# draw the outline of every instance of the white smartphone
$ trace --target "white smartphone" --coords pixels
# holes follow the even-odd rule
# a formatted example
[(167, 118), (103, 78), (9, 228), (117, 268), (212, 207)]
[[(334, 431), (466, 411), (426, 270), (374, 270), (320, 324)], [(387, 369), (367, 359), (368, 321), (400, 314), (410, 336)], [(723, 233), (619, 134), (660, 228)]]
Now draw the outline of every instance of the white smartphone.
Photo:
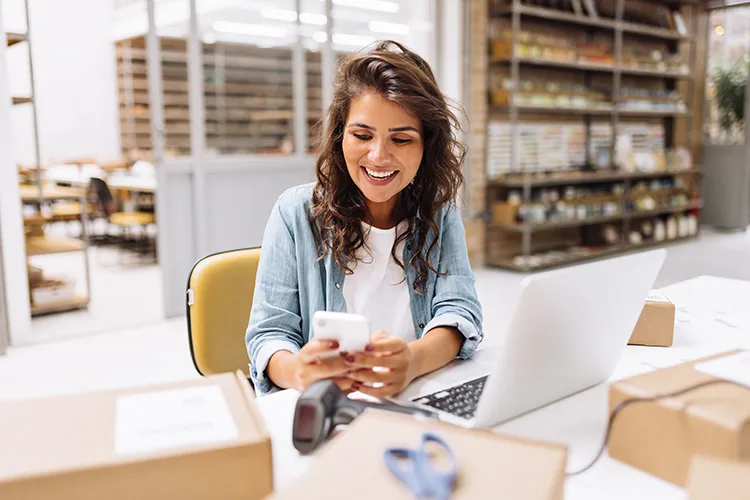
[(331, 340), (335, 340), (339, 342), (339, 349), (326, 357), (335, 356), (342, 352), (356, 353), (363, 352), (370, 339), (370, 331), (368, 319), (364, 315), (346, 313), (322, 311), (318, 311), (313, 314), (312, 323), (314, 337), (318, 339)]

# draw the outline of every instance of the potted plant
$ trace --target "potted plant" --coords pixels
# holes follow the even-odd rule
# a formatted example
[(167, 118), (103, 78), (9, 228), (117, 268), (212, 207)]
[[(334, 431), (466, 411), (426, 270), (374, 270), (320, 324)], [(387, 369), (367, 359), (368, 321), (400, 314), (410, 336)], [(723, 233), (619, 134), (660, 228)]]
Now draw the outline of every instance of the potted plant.
[(701, 215), (702, 222), (722, 229), (733, 230), (745, 230), (750, 222), (750, 131), (745, 125), (745, 115), (747, 103), (748, 68), (747, 64), (737, 64), (730, 68), (716, 68), (712, 77), (714, 94), (712, 98), (718, 112), (718, 121), (720, 132), (714, 140), (704, 135), (702, 170), (703, 174), (702, 191), (704, 205)]
[(718, 68), (714, 74), (712, 80), (715, 89), (713, 99), (719, 114), (719, 125), (723, 135), (723, 143), (735, 143), (743, 141), (745, 109), (745, 92), (747, 85), (747, 70), (738, 64), (733, 67), (728, 69)]

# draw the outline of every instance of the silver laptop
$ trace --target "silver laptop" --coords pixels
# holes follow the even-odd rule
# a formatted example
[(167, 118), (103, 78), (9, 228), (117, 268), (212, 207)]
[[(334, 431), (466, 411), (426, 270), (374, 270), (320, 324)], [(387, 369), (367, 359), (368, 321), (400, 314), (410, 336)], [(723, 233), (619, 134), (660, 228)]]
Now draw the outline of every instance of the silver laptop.
[(653, 286), (666, 256), (666, 251), (661, 249), (533, 275), (523, 280), (517, 305), (504, 343), (500, 347), (478, 351), (472, 360), (452, 363), (445, 368), (418, 380), (395, 399), (400, 403), (406, 402), (439, 410), (443, 419), (467, 426), (489, 427), (604, 382), (611, 376), (625, 348), (642, 310), (648, 293)]

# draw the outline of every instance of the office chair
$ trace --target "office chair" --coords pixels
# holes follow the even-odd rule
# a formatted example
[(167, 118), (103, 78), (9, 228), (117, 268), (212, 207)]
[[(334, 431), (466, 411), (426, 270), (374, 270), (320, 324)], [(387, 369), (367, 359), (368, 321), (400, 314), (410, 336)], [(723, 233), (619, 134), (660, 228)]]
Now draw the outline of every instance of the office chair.
[(186, 295), (188, 332), (191, 355), (196, 370), (202, 375), (206, 375), (241, 370), (248, 376), (249, 372), (248, 359), (244, 339), (249, 320), (254, 292), (256, 275), (261, 251), (260, 247), (228, 251), (207, 256), (196, 263), (189, 275)]
[[(154, 213), (145, 212), (118, 212), (116, 203), (107, 184), (103, 179), (92, 177), (90, 180), (89, 191), (93, 200), (92, 204), (95, 208), (95, 218), (104, 218), (110, 224), (120, 228), (124, 247), (131, 229), (136, 227), (140, 228), (138, 238), (134, 238), (134, 251), (141, 253), (147, 253), (151, 249), (155, 255), (155, 249), (149, 248), (148, 236), (146, 232), (146, 227), (156, 222)], [(91, 238), (94, 243), (106, 243), (111, 241), (108, 232), (101, 236), (93, 235)]]

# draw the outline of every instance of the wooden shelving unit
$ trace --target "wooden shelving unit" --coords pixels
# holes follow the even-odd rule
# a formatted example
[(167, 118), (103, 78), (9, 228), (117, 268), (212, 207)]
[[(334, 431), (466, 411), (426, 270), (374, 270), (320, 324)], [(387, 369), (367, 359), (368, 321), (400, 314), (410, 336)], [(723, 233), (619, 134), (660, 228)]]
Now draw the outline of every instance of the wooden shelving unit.
[(488, 180), (491, 186), (522, 188), (527, 184), (533, 187), (573, 184), (580, 184), (610, 182), (630, 180), (639, 180), (657, 178), (667, 176), (690, 175), (700, 176), (700, 169), (688, 169), (690, 170), (672, 171), (638, 172), (625, 172), (616, 170), (604, 171), (577, 171), (536, 175), (512, 175)]
[[(495, 10), (493, 14), (504, 15), (511, 15), (517, 11), (521, 16), (562, 23), (566, 23), (576, 26), (581, 26), (601, 29), (605, 31), (616, 31), (618, 27), (618, 21), (601, 18), (596, 19), (588, 16), (541, 7), (523, 4), (516, 8), (510, 3)], [(659, 39), (685, 41), (693, 40), (691, 35), (682, 35), (675, 31), (657, 27), (626, 22), (620, 22), (620, 29), (625, 33), (641, 35)], [(672, 2), (661, 2), (665, 4), (697, 5), (689, 0), (678, 1)]]
[(610, 257), (625, 253), (646, 250), (651, 248), (691, 241), (694, 237), (679, 237), (674, 239), (662, 242), (646, 242), (639, 244), (628, 244), (614, 245), (610, 247), (593, 250), (585, 253), (572, 255), (553, 264), (527, 265), (518, 265), (511, 259), (498, 259), (494, 266), (521, 272), (538, 271), (554, 267), (576, 264)]
[(32, 103), (33, 99), (31, 97), (15, 96), (13, 97), (12, 98), (12, 104), (15, 105), (19, 105)]
[(31, 312), (32, 316), (37, 316), (45, 314), (49, 314), (58, 312), (62, 312), (86, 308), (89, 302), (89, 298), (85, 296), (75, 296), (74, 298), (51, 302), (42, 307), (34, 305), (31, 306)]
[[(251, 153), (278, 153), (291, 146), (293, 134), (292, 53), (290, 48), (263, 48), (247, 45), (224, 43), (203, 43), (204, 91), (206, 147), (224, 154)], [(149, 155), (151, 149), (150, 120), (145, 38), (141, 36), (116, 42), (118, 83), (123, 154), (127, 157)], [(190, 154), (189, 103), (187, 77), (187, 52), (185, 39), (160, 38), (164, 97), (165, 145), (167, 154), (173, 156)], [(308, 109), (311, 144), (317, 132), (315, 125), (321, 118), (321, 66), (319, 53), (308, 52), (306, 56)]]
[(5, 34), (6, 38), (7, 46), (10, 47), (21, 42), (26, 41), (26, 35), (22, 33), (9, 32)]
[(32, 256), (53, 254), (82, 251), (86, 249), (86, 243), (80, 240), (69, 238), (64, 239), (60, 238), (32, 237), (26, 239), (26, 252), (27, 256)]
[[(659, 26), (625, 21), (628, 6), (639, 0), (611, 0), (615, 8), (611, 17), (583, 14), (565, 11), (522, 0), (486, 0), (491, 35), (501, 37), (487, 42), (487, 110), (485, 116), (496, 131), (485, 140), (484, 158), (487, 165), (484, 244), (486, 264), (523, 272), (576, 263), (690, 238), (683, 226), (678, 236), (640, 241), (632, 233), (646, 221), (685, 217), (698, 218), (702, 204), (699, 192), (700, 166), (676, 169), (661, 167), (640, 171), (618, 164), (618, 136), (623, 126), (663, 127), (664, 162), (677, 145), (692, 151), (693, 112), (691, 100), (693, 93), (697, 26), (696, 3), (689, 0), (653, 2), (668, 9), (670, 19), (678, 11), (689, 29), (687, 33)], [(522, 163), (520, 149), (532, 147), (520, 141), (520, 128), (536, 121), (543, 123), (583, 124), (585, 132), (585, 163), (570, 163), (566, 170), (556, 166), (545, 171), (542, 162), (554, 152), (540, 149), (536, 156), (539, 166), (528, 172), (529, 156)], [(593, 160), (594, 125), (610, 127), (609, 168), (601, 168), (600, 159)], [(580, 192), (608, 192), (616, 188), (624, 191), (620, 196), (588, 201), (561, 195), (568, 188)], [(531, 33), (540, 33), (549, 40), (571, 33), (572, 46), (557, 47), (551, 42), (537, 42)], [(615, 228), (619, 242), (604, 244), (594, 234), (605, 225)], [(664, 54), (663, 62), (654, 63), (642, 60), (637, 54), (653, 51), (656, 46)], [(501, 175), (493, 174), (505, 157), (506, 148), (510, 148), (510, 171)], [(594, 206), (585, 216), (559, 212), (559, 202), (564, 209)], [(687, 124), (687, 141), (677, 142), (676, 123)], [(607, 57), (592, 53), (594, 47), (609, 44), (611, 52)], [(561, 96), (549, 105), (543, 95), (550, 87)], [(550, 209), (542, 219), (538, 211), (528, 220), (530, 209)], [(545, 89), (529, 82), (535, 76), (545, 83)], [(514, 221), (508, 220), (507, 210), (517, 210)], [(602, 132), (598, 132), (596, 147), (601, 150)], [(651, 205), (643, 203), (644, 198), (655, 197)], [(510, 128), (510, 138), (502, 135)]]
[[(80, 252), (83, 256), (86, 284), (86, 294), (49, 302), (42, 306), (32, 303), (31, 308), (32, 316), (85, 308), (88, 307), (91, 287), (90, 270), (88, 251), (88, 239), (85, 221), (81, 221), (82, 239), (66, 238), (50, 238), (45, 235), (29, 236), (25, 238), (26, 257), (40, 256), (64, 253)], [(41, 214), (41, 206), (47, 202), (70, 201), (78, 201), (82, 207), (81, 214), (87, 214), (86, 190), (82, 189), (62, 187), (44, 184), (40, 192), (39, 186), (23, 185), (19, 187), (22, 203), (26, 205), (35, 206)], [(40, 220), (41, 215), (37, 214), (36, 219)]]
[[(610, 73), (617, 71), (624, 75), (647, 76), (651, 76), (657, 78), (671, 78), (681, 80), (688, 80), (692, 78), (692, 74), (669, 71), (662, 71), (626, 66), (618, 67), (612, 64), (596, 63), (581, 61), (561, 61), (549, 59), (529, 57), (517, 57), (516, 59), (521, 66), (525, 65), (552, 68), (560, 68), (583, 71)], [(512, 64), (514, 59), (501, 58), (491, 61), (496, 64)]]
[(699, 200), (681, 206), (660, 208), (652, 210), (636, 210), (626, 211), (620, 214), (598, 217), (588, 217), (580, 219), (567, 220), (539, 223), (520, 223), (512, 224), (492, 223), (492, 227), (508, 231), (520, 233), (527, 231), (535, 232), (544, 231), (550, 231), (558, 229), (588, 226), (609, 222), (646, 217), (678, 213), (690, 210), (696, 210), (702, 208), (703, 203)]

